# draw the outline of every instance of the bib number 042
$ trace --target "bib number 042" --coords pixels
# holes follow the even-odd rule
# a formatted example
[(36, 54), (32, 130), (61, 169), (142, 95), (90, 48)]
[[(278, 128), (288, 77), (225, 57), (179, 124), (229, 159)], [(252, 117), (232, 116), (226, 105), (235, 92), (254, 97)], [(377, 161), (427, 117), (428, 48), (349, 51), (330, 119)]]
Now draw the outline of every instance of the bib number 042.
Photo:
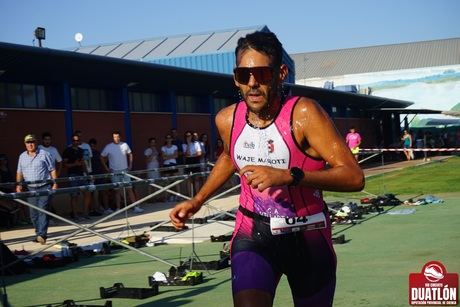
[(295, 217), (279, 218), (270, 218), (270, 223), (271, 233), (274, 235), (289, 233), (306, 230), (311, 230), (325, 228), (327, 224), (326, 223), (326, 219), (325, 214), (321, 212), (316, 214), (308, 216)]

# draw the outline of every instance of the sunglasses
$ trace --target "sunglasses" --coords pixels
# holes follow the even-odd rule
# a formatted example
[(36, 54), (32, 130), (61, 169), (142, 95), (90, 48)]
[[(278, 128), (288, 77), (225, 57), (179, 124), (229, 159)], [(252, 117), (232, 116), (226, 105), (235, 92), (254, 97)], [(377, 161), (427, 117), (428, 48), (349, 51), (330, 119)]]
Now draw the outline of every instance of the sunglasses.
[(251, 74), (259, 84), (264, 84), (264, 85), (268, 84), (272, 81), (273, 75), (273, 68), (268, 66), (261, 66), (259, 67), (235, 67), (234, 72), (235, 79), (238, 83), (247, 85), (249, 82)]

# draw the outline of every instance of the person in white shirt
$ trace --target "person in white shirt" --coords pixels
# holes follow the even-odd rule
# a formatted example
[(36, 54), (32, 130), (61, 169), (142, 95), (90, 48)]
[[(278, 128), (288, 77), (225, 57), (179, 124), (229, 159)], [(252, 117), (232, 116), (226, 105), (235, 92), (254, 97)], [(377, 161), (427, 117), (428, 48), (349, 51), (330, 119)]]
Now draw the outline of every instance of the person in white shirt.
[(42, 144), (37, 147), (42, 150), (46, 151), (51, 154), (52, 158), (56, 171), (58, 178), (60, 174), (62, 169), (62, 158), (58, 151), (55, 147), (51, 145), (52, 143), (52, 137), (51, 133), (45, 131), (42, 135)]
[[(165, 145), (161, 146), (161, 151), (163, 162), (163, 167), (171, 167), (177, 165), (177, 160), (179, 155), (177, 146), (173, 144), (173, 138), (171, 134), (167, 134), (165, 138)], [(170, 170), (164, 171), (162, 172), (162, 176), (172, 176), (176, 175), (178, 170), (175, 168)], [(164, 200), (167, 201), (172, 202), (176, 200), (176, 196), (171, 194)], [(178, 191), (179, 187), (176, 186), (171, 189)]]
[[(184, 135), (185, 142), (183, 144), (183, 149), (185, 160), (185, 164), (189, 165), (190, 164), (199, 164), (202, 153), (201, 147), (199, 141), (198, 133), (194, 132), (187, 131)], [(193, 191), (197, 191), (200, 187), (200, 179), (195, 176), (190, 177), (191, 185), (187, 184), (187, 190), (188, 194), (192, 196), (193, 192), (191, 186), (196, 190)], [(194, 173), (201, 172), (200, 166), (190, 167), (185, 169), (185, 173)]]
[(158, 150), (156, 146), (156, 139), (152, 137), (148, 139), (149, 147), (144, 151), (144, 155), (146, 159), (146, 167), (148, 171), (148, 178), (151, 179), (155, 179), (160, 177), (158, 170), (157, 170), (159, 166), (159, 154)]
[[(131, 178), (123, 173), (132, 169), (133, 157), (131, 150), (128, 144), (121, 141), (119, 130), (112, 133), (113, 142), (105, 146), (101, 154), (101, 161), (104, 169), (109, 173), (113, 173), (112, 180), (113, 183), (118, 182), (129, 182)], [(115, 193), (116, 207), (118, 211), (120, 208), (121, 199), (120, 190), (116, 188)], [(134, 191), (130, 187), (125, 189), (131, 202), (132, 203), (136, 201)], [(136, 213), (140, 213), (144, 210), (137, 206), (132, 210)]]

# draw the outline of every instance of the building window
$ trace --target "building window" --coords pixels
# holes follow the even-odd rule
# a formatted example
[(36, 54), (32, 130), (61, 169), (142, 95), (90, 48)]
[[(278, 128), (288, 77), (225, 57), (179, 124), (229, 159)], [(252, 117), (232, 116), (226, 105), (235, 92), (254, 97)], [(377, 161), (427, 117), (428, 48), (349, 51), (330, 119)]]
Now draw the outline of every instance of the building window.
[(177, 95), (176, 97), (177, 107), (177, 113), (205, 113), (206, 111), (206, 104), (201, 101), (200, 97), (194, 96)]
[(213, 98), (214, 104), (214, 112), (215, 114), (219, 112), (222, 109), (232, 104), (234, 102), (230, 99), (222, 98)]
[(338, 111), (336, 106), (332, 106), (331, 111), (332, 109), (332, 114), (335, 118), (338, 114)]
[(163, 111), (161, 104), (162, 98), (160, 94), (144, 92), (129, 92), (129, 96), (130, 110), (134, 112), (159, 112)]
[(79, 88), (71, 88), (71, 95), (72, 109), (77, 110), (112, 110), (115, 108), (109, 108), (110, 104), (109, 103), (110, 98), (109, 97), (113, 96), (108, 91), (101, 89)]
[(41, 109), (48, 108), (47, 101), (45, 95), (45, 87), (41, 85), (30, 84), (10, 83), (0, 83), (0, 107), (15, 108), (22, 108)]
[(6, 101), (9, 107), (18, 108), (23, 108), (21, 89), (21, 84), (20, 84), (11, 83), (7, 85), (7, 101)]

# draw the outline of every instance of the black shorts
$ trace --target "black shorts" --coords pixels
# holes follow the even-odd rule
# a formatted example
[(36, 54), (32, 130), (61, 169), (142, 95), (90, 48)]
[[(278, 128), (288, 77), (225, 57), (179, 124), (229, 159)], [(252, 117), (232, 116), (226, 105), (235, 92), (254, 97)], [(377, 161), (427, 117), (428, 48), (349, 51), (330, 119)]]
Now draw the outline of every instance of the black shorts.
[[(188, 165), (195, 164), (199, 164), (200, 162), (200, 157), (185, 157), (185, 164)], [(193, 167), (185, 168), (185, 174), (202, 172), (201, 171), (201, 167), (199, 166), (195, 166)]]
[(241, 223), (246, 223), (252, 231), (246, 233), (240, 229), (249, 229), (245, 227), (237, 229), (232, 242), (231, 260), (232, 266), (232, 288), (234, 294), (244, 290), (257, 289), (268, 292), (274, 296), (278, 282), (282, 275), (286, 274), (295, 303), (300, 306), (306, 305), (311, 306), (331, 306), (335, 290), (336, 258), (327, 234), (330, 233), (330, 229), (309, 230), (279, 235), (272, 235), (269, 224), (263, 221), (243, 216), (239, 211), (237, 221), (241, 218)]
[[(161, 171), (161, 176), (166, 177), (176, 175), (178, 173), (178, 169), (175, 168), (170, 170)], [(175, 163), (169, 163), (171, 164), (163, 165), (164, 167), (168, 167), (177, 166), (177, 164)]]

